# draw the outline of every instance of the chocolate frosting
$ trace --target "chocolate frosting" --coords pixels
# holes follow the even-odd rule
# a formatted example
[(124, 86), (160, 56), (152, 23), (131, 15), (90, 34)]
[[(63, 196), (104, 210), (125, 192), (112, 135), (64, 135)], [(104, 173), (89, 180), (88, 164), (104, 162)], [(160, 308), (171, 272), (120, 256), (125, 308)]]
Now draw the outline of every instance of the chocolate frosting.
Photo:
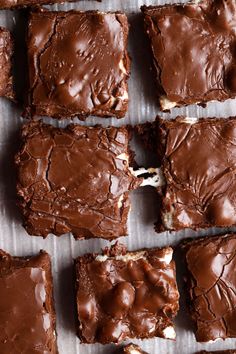
[[(146, 30), (150, 39), (153, 56), (159, 83), (162, 88), (161, 93), (168, 100), (178, 106), (196, 103), (204, 103), (211, 100), (217, 100), (222, 101), (228, 98), (236, 97), (236, 4), (235, 0), (205, 0), (201, 2), (194, 2), (186, 4), (142, 7), (145, 18)], [(165, 107), (161, 104), (161, 108), (165, 111)]]
[(60, 235), (70, 232), (77, 238), (101, 237), (111, 239), (127, 234), (126, 222), (130, 206), (128, 195), (128, 191), (138, 187), (143, 180), (132, 175), (129, 169), (129, 134), (127, 128), (119, 128), (85, 127), (78, 125), (71, 125), (64, 129), (55, 128), (38, 121), (23, 126), (22, 134), (22, 147), (15, 159), (18, 172), (17, 192), (20, 199), (19, 203), (24, 217), (24, 225), (28, 233), (32, 235), (39, 235), (45, 237), (50, 233)]
[(0, 350), (1, 354), (41, 354), (58, 353), (56, 344), (55, 323), (55, 314), (53, 305), (52, 290), (52, 282), (50, 258), (46, 252), (42, 252), (37, 256), (29, 258), (24, 258), (12, 257), (0, 249)]
[[(119, 342), (129, 337), (146, 338), (157, 336), (174, 339), (172, 318), (177, 314), (179, 296), (175, 276), (175, 262), (171, 261), (172, 249), (168, 247), (161, 249), (153, 249), (127, 253), (123, 249), (121, 253), (118, 245), (107, 251), (104, 255), (90, 254), (77, 258), (76, 262), (77, 284), (77, 300), (79, 325), (78, 334), (83, 343), (102, 343)], [(171, 331), (172, 338), (167, 332)]]
[(186, 253), (185, 259), (188, 272), (188, 288), (190, 309), (192, 317), (196, 325), (196, 341), (205, 342), (221, 338), (236, 337), (236, 281), (235, 277), (236, 259), (236, 234), (222, 236), (203, 238), (192, 241), (183, 246)]
[[(0, 9), (9, 9), (20, 8), (34, 5), (39, 6), (37, 5), (49, 4), (58, 3), (62, 3), (62, 1), (60, 0), (0, 0)], [(69, 0), (72, 1), (74, 0)]]
[(10, 32), (4, 28), (0, 27), (0, 70), (1, 75), (0, 80), (0, 96), (4, 96), (8, 98), (13, 99), (14, 98), (13, 87), (12, 66), (13, 46), (13, 40), (12, 36)]
[(236, 186), (235, 177), (236, 155), (236, 118), (222, 119), (197, 119), (195, 120), (182, 117), (170, 121), (159, 119), (158, 132), (159, 149), (158, 154), (163, 156), (161, 162), (166, 181), (166, 185), (163, 191), (163, 195), (161, 215), (161, 224), (158, 229), (178, 230), (185, 228), (203, 228), (213, 226), (217, 226), (228, 227), (236, 224), (236, 216), (235, 212), (236, 204)]
[(58, 118), (68, 118), (76, 116), (82, 119), (89, 115), (123, 117), (127, 110), (128, 104), (127, 81), (129, 74), (129, 58), (126, 50), (128, 31), (128, 24), (126, 15), (122, 13), (100, 13), (96, 11), (80, 12), (73, 11), (67, 12), (56, 12), (42, 11), (31, 13), (28, 30), (28, 50), (30, 85), (29, 104), (25, 114), (47, 116)]

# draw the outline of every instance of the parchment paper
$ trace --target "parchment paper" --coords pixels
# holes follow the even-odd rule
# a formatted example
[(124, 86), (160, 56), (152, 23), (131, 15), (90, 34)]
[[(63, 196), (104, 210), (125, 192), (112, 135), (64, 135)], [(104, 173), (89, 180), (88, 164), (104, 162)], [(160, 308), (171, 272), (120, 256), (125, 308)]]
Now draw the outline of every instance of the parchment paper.
[[(13, 161), (13, 157), (18, 145), (17, 135), (23, 121), (21, 117), (22, 107), (0, 98), (0, 247), (13, 255), (23, 256), (37, 254), (41, 248), (49, 252), (52, 258), (57, 320), (58, 343), (60, 354), (106, 354), (114, 352), (115, 345), (81, 345), (75, 333), (75, 305), (73, 275), (73, 258), (88, 252), (99, 250), (110, 243), (106, 241), (95, 239), (84, 241), (76, 241), (69, 234), (59, 238), (51, 235), (45, 240), (39, 237), (29, 237), (21, 225), (21, 220), (15, 205), (15, 181)], [(94, 9), (105, 11), (121, 10), (127, 13), (130, 23), (129, 51), (132, 58), (131, 77), (129, 81), (129, 89), (130, 101), (128, 114), (124, 120), (89, 118), (84, 124), (75, 119), (74, 122), (88, 125), (98, 123), (106, 126), (111, 124), (117, 126), (125, 124), (136, 124), (141, 122), (152, 121), (159, 112), (158, 111), (154, 81), (154, 76), (150, 71), (151, 64), (147, 40), (143, 32), (142, 16), (139, 9), (142, 4), (162, 4), (166, 1), (110, 0), (103, 0), (102, 4), (95, 1), (83, 1), (61, 5), (55, 5), (47, 8), (64, 10), (75, 9), (85, 10)], [(144, 247), (157, 247), (167, 245), (175, 245), (184, 237), (216, 234), (220, 230), (213, 229), (202, 232), (195, 232), (188, 230), (184, 232), (156, 234), (153, 227), (156, 217), (157, 211), (155, 190), (149, 186), (131, 193), (132, 203), (132, 209), (129, 219), (129, 236), (119, 239), (132, 250)], [(143, 349), (151, 354), (189, 354), (203, 349), (214, 350), (225, 348), (236, 348), (236, 340), (218, 341), (212, 344), (201, 344), (196, 342), (192, 329), (192, 325), (184, 304), (185, 298), (181, 296), (180, 305), (181, 309), (176, 320), (177, 339), (175, 342), (156, 338), (142, 341), (135, 340)], [(18, 90), (22, 94), (26, 78), (26, 62), (24, 54), (24, 20), (26, 16), (26, 11), (0, 11), (0, 25), (13, 30), (16, 36), (17, 57), (16, 66), (18, 73)], [(172, 118), (180, 114), (199, 117), (210, 116), (225, 117), (235, 115), (236, 107), (236, 101), (230, 100), (223, 103), (211, 103), (205, 108), (194, 106), (172, 110), (171, 114), (163, 114), (167, 118)], [(151, 163), (150, 154), (146, 152), (136, 144), (136, 153), (138, 162), (147, 166)], [(183, 272), (180, 258), (176, 255), (179, 288), (182, 294), (182, 284)], [(70, 122), (57, 122), (56, 120), (44, 119), (54, 125), (63, 126)]]

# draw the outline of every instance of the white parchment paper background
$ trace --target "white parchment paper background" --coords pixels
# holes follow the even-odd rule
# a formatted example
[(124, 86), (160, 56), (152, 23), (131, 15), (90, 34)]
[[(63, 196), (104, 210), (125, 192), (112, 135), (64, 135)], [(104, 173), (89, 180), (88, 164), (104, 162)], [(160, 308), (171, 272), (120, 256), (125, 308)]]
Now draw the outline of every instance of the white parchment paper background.
[[(60, 237), (50, 236), (45, 240), (39, 237), (32, 237), (28, 236), (21, 225), (21, 221), (15, 203), (15, 182), (13, 160), (14, 153), (17, 148), (17, 135), (23, 120), (20, 116), (23, 108), (0, 98), (0, 247), (13, 255), (24, 256), (38, 253), (40, 249), (45, 249), (52, 257), (54, 283), (57, 318), (58, 343), (60, 354), (112, 354), (115, 349), (115, 345), (82, 345), (76, 337), (75, 332), (75, 305), (73, 289), (73, 258), (88, 252), (97, 251), (110, 243), (102, 240), (75, 241), (71, 235)], [(155, 116), (159, 113), (156, 101), (154, 78), (149, 69), (151, 64), (148, 51), (149, 47), (146, 38), (143, 33), (142, 15), (139, 9), (142, 4), (162, 4), (166, 1), (110, 0), (103, 0), (102, 4), (95, 1), (83, 1), (68, 4), (51, 6), (54, 10), (65, 10), (76, 9), (83, 10), (96, 9), (104, 11), (111, 11), (120, 10), (126, 12), (130, 21), (129, 51), (132, 57), (131, 76), (129, 83), (130, 106), (125, 120), (89, 118), (84, 124), (88, 125), (98, 123), (106, 126), (111, 124), (117, 126), (124, 124), (134, 124), (154, 120)], [(127, 245), (130, 250), (146, 247), (155, 247), (167, 245), (176, 245), (182, 238), (210, 234), (217, 234), (217, 230), (202, 231), (197, 233), (190, 230), (179, 233), (163, 233), (159, 235), (154, 232), (153, 225), (156, 219), (156, 197), (155, 190), (151, 188), (144, 188), (131, 193), (132, 203), (132, 209), (129, 219), (129, 236), (119, 240)], [(192, 325), (184, 304), (184, 297), (182, 296), (180, 301), (181, 309), (176, 321), (177, 338), (176, 342), (160, 339), (136, 341), (143, 349), (151, 354), (189, 354), (204, 349), (236, 348), (236, 340), (217, 341), (216, 343), (205, 345), (196, 342), (192, 330)], [(169, 114), (165, 114), (165, 118), (172, 118), (180, 114), (201, 117), (207, 116), (228, 117), (236, 114), (236, 99), (222, 103), (209, 104), (207, 108), (203, 108), (195, 106), (179, 109), (175, 109)], [(24, 51), (23, 37), (20, 33), (22, 20), (26, 14), (21, 11), (0, 11), (0, 24), (10, 29), (15, 29), (17, 40), (17, 49), (19, 53)], [(179, 286), (182, 293), (182, 272), (181, 261), (176, 254)], [(144, 150), (137, 150), (137, 160), (147, 165), (148, 160)], [(18, 54), (17, 65), (19, 70), (25, 65), (24, 56)], [(53, 124), (63, 126), (69, 122), (59, 122), (48, 120)], [(27, 80), (23, 75), (22, 81)]]

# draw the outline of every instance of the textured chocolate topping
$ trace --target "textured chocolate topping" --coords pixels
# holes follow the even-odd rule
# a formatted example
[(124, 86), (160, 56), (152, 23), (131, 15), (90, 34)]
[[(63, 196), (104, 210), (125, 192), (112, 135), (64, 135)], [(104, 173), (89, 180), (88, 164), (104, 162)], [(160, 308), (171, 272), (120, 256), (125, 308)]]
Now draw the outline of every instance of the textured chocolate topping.
[(45, 237), (50, 233), (60, 236), (71, 231), (76, 239), (83, 238), (100, 237), (111, 239), (127, 234), (126, 222), (130, 206), (128, 191), (138, 187), (143, 180), (132, 175), (129, 169), (129, 134), (127, 128), (119, 128), (85, 127), (78, 125), (70, 125), (65, 129), (61, 129), (38, 122), (32, 122), (22, 127), (22, 147), (15, 159), (18, 172), (17, 192), (20, 198), (20, 205), (24, 218), (24, 225), (28, 233), (32, 235), (39, 235)]
[(183, 245), (183, 248), (186, 253), (185, 258), (188, 275), (187, 282), (191, 315), (196, 325), (196, 339), (200, 342), (206, 342), (222, 338), (236, 337), (236, 280), (235, 276), (236, 262), (236, 234), (216, 237), (210, 237), (198, 239)]
[(38, 256), (27, 258), (12, 257), (0, 249), (0, 346), (0, 354), (47, 354), (51, 353), (54, 354), (58, 353), (56, 344), (55, 323), (55, 314), (53, 302), (51, 266), (49, 255), (45, 252), (41, 251)]
[(127, 81), (129, 74), (130, 61), (126, 50), (128, 31), (128, 24), (126, 15), (122, 13), (101, 13), (96, 11), (80, 12), (73, 11), (67, 12), (56, 12), (43, 11), (31, 13), (29, 22), (28, 35), (28, 50), (30, 85), (29, 104), (25, 115), (44, 115), (56, 118), (68, 118), (76, 116), (82, 119), (89, 115), (95, 115), (103, 117), (112, 116), (119, 118), (123, 117), (127, 111), (128, 101)]
[(139, 346), (132, 343), (130, 343), (121, 350), (121, 353), (126, 354), (149, 354), (141, 350), (141, 348)]
[(76, 262), (77, 284), (77, 300), (79, 327), (78, 334), (83, 343), (101, 343), (120, 342), (126, 338), (147, 338), (157, 336), (171, 339), (175, 339), (175, 332), (173, 326), (172, 319), (177, 313), (179, 296), (175, 276), (175, 264), (172, 260), (172, 249), (168, 247), (161, 249), (147, 249), (135, 252), (128, 252), (120, 251), (119, 246), (115, 245), (103, 255), (90, 254), (77, 258)]
[(13, 40), (12, 36), (10, 32), (4, 28), (0, 27), (0, 74), (1, 72), (0, 81), (0, 96), (4, 96), (8, 98), (13, 99), (14, 97), (13, 88), (12, 67), (13, 45)]
[(214, 226), (219, 226), (224, 227), (231, 226), (236, 224), (236, 216), (235, 212), (236, 204), (236, 182), (235, 177), (236, 155), (236, 118), (222, 119), (200, 119), (179, 117), (170, 121), (158, 119), (157, 124), (158, 128), (157, 137), (159, 145), (158, 154), (162, 156), (162, 161), (160, 161), (166, 181), (166, 185), (163, 189), (163, 193), (161, 213), (161, 220), (157, 230), (177, 230), (185, 228), (202, 228)]
[[(9, 9), (20, 8), (29, 6), (33, 6), (33, 5), (37, 6), (47, 4), (59, 3), (63, 3), (63, 1), (61, 0), (0, 0), (0, 9)], [(70, 0), (68, 1), (72, 1), (74, 0)]]
[(150, 39), (154, 62), (160, 87), (160, 105), (162, 110), (167, 110), (173, 107), (196, 103), (203, 104), (211, 100), (223, 101), (236, 96), (236, 4), (235, 0), (205, 0), (186, 4), (142, 7), (145, 18), (146, 31)]

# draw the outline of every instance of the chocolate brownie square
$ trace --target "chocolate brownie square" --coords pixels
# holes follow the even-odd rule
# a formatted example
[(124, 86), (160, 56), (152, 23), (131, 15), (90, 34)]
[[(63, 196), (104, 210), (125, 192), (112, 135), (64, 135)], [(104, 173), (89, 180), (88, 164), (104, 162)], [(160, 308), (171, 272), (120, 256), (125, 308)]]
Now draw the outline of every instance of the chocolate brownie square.
[(236, 33), (235, 29), (236, 15), (236, 0), (204, 0), (202, 1), (194, 1), (183, 4), (168, 4), (161, 6), (145, 6), (141, 8), (143, 12), (146, 30), (150, 40), (154, 64), (157, 76), (160, 106), (163, 111), (180, 106), (194, 104), (204, 105), (210, 101), (223, 101), (236, 96)]
[(179, 307), (178, 303), (179, 295), (176, 282), (175, 264), (172, 258), (172, 248), (168, 247), (161, 249), (146, 249), (128, 253), (125, 248), (117, 244), (110, 249), (106, 249), (102, 255), (90, 254), (77, 258), (76, 263), (76, 274), (78, 321), (78, 335), (82, 343), (116, 343), (128, 338), (150, 338), (156, 336), (174, 340), (176, 336), (172, 320), (176, 315)]
[(161, 170), (163, 174), (163, 184), (161, 188), (161, 204), (159, 220), (157, 224), (157, 231), (170, 230), (178, 230), (186, 228), (195, 229), (213, 227), (228, 227), (236, 225), (236, 181), (235, 177), (236, 155), (236, 118), (220, 119), (203, 119), (180, 117), (176, 119), (172, 120), (164, 120), (159, 117), (154, 125), (158, 157), (159, 155)]
[(25, 112), (25, 116), (48, 116), (59, 119), (64, 118), (78, 117), (83, 120), (89, 115), (94, 115), (102, 117), (113, 117), (123, 118), (128, 108), (128, 93), (127, 80), (129, 76), (130, 62), (127, 50), (128, 23), (126, 15), (120, 12), (108, 13), (93, 11), (82, 12), (76, 11), (63, 12), (41, 11), (31, 12), (28, 27), (28, 58), (30, 85), (29, 102)]
[(2, 97), (6, 97), (10, 99), (14, 99), (13, 82), (12, 71), (13, 49), (13, 39), (12, 35), (7, 29), (0, 27), (0, 66), (1, 70), (0, 85), (0, 96)]
[(53, 288), (50, 257), (46, 252), (42, 251), (36, 256), (32, 257), (13, 257), (0, 249), (0, 312), (1, 316), (0, 325), (0, 350), (1, 354), (19, 353), (32, 354), (43, 354), (48, 353), (57, 354), (56, 334), (55, 329), (55, 313), (53, 301)]
[(132, 158), (132, 154), (129, 149), (129, 131), (124, 127), (118, 128), (88, 127), (77, 125), (70, 125), (64, 129), (58, 128), (36, 121), (23, 126), (21, 137), (22, 141), (22, 146), (15, 159), (18, 174), (17, 191), (19, 198), (19, 203), (24, 219), (24, 226), (29, 234), (46, 237), (50, 232), (58, 236), (71, 231), (76, 239), (96, 237), (102, 237), (110, 240), (127, 234), (127, 220), (130, 207), (129, 196), (129, 191), (138, 187), (142, 183), (142, 178), (136, 178), (129, 167)]
[(196, 327), (196, 339), (200, 342), (209, 342), (217, 339), (236, 338), (236, 279), (235, 275), (236, 261), (236, 234), (228, 234), (230, 235), (199, 238), (181, 245), (184, 252), (187, 271), (187, 278), (188, 300), (191, 315)]

